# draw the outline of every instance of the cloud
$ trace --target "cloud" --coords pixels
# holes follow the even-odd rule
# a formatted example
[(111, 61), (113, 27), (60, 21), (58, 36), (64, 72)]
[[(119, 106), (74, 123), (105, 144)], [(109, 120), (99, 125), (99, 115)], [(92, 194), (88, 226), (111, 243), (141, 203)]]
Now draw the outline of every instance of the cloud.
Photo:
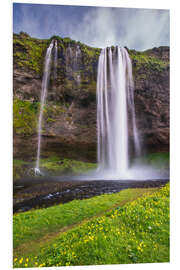
[(76, 31), (71, 34), (74, 36), (80, 36), (80, 39), (89, 44), (93, 46), (101, 47), (105, 47), (111, 45), (117, 45), (126, 46), (130, 48), (134, 48), (139, 50), (143, 50), (164, 45), (169, 45), (169, 11), (151, 10), (125, 9), (99, 8), (91, 11), (86, 14), (82, 23), (77, 27)]
[[(53, 35), (68, 36), (74, 39), (95, 47), (104, 47), (114, 45), (126, 46), (129, 48), (139, 50), (143, 50), (164, 45), (169, 45), (169, 10), (136, 9), (118, 8), (84, 7), (63, 6), (43, 5), (22, 4), (18, 4), (19, 11), (14, 14), (14, 32), (24, 31), (35, 37), (44, 38), (48, 38)], [(15, 17), (19, 14), (19, 20)]]

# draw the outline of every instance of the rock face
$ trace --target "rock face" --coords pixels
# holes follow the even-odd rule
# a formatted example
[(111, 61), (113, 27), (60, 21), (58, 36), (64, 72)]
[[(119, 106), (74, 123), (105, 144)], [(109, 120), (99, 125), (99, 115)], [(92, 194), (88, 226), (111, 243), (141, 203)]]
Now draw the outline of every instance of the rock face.
[[(44, 110), (44, 118), (42, 146), (42, 156), (47, 156), (51, 153), (66, 157), (94, 162), (96, 161), (96, 85), (98, 58), (101, 49), (89, 47), (79, 42), (76, 42), (68, 38), (52, 37), (51, 40), (40, 40), (32, 38), (25, 33), (18, 34), (14, 34), (14, 69), (13, 79), (14, 101), (14, 157), (26, 159), (32, 158), (36, 156), (37, 136), (36, 126), (38, 116), (42, 77), (43, 73), (43, 63), (47, 47), (52, 39), (57, 40), (58, 48), (56, 70), (54, 62), (54, 50), (52, 57), (52, 66), (47, 99), (47, 103)], [(137, 125), (144, 148), (150, 151), (155, 151), (168, 150), (169, 142), (169, 47), (161, 47), (143, 52), (137, 52), (133, 50), (128, 50), (133, 64), (133, 70), (135, 86), (135, 105), (137, 121)]]
[[(149, 150), (155, 151), (168, 150), (169, 142), (169, 47), (161, 47), (159, 48), (155, 48), (146, 52), (146, 56), (142, 64), (138, 64), (134, 59), (133, 63), (134, 71), (135, 95), (135, 102), (137, 121), (137, 125), (139, 129), (141, 135), (141, 139), (144, 146)], [(151, 59), (148, 63), (147, 58)]]

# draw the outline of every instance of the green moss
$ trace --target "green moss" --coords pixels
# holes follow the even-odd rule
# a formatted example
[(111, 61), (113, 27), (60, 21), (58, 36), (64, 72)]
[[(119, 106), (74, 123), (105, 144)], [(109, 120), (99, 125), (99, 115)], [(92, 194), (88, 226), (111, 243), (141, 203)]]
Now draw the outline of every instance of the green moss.
[(56, 121), (56, 120), (52, 118), (48, 117), (47, 120), (47, 122), (51, 122), (49, 123), (54, 122)]
[(28, 164), (27, 162), (20, 160), (14, 159), (13, 162), (13, 179), (14, 181), (20, 178), (24, 175), (25, 169), (25, 168)]
[(57, 118), (59, 118), (60, 115), (65, 113), (67, 109), (66, 110), (66, 105), (64, 104), (53, 104), (49, 103), (44, 106), (44, 112), (43, 116), (44, 122), (51, 123), (55, 122)]
[(77, 174), (83, 172), (85, 172), (89, 170), (97, 168), (95, 163), (91, 163), (79, 161), (68, 159), (62, 159), (58, 157), (54, 156), (52, 157), (45, 159), (41, 159), (40, 162), (40, 167), (45, 169), (49, 171), (49, 173), (53, 173), (51, 174), (58, 173), (70, 173)]
[(43, 40), (32, 38), (23, 34), (24, 35), (14, 35), (13, 44), (13, 53), (14, 61), (19, 67), (32, 70), (38, 73), (38, 74), (42, 74), (44, 60), (44, 56), (49, 42), (48, 40)]
[(72, 41), (72, 39), (68, 37), (64, 37), (66, 38), (63, 38), (63, 42), (66, 43), (71, 43)]
[(153, 153), (147, 154), (141, 157), (136, 160), (139, 163), (146, 164), (150, 166), (157, 167), (159, 169), (165, 170), (169, 169), (169, 152), (155, 152), (157, 153)]
[(60, 47), (64, 50), (65, 50), (65, 47), (63, 43), (61, 43), (63, 42), (59, 43)]
[(73, 89), (74, 87), (74, 81), (67, 79), (65, 81), (65, 87), (69, 89)]
[(159, 72), (164, 70), (169, 64), (169, 62), (161, 60), (160, 58), (154, 56), (150, 56), (148, 53), (144, 52), (137, 52), (133, 50), (129, 50), (129, 54), (133, 62), (134, 66), (134, 70), (136, 71), (140, 69), (140, 68), (144, 68), (150, 72), (153, 71), (159, 71)]
[(83, 49), (84, 53), (88, 55), (88, 57), (94, 57), (96, 53), (95, 50), (92, 49), (87, 47), (83, 47)]
[(38, 102), (24, 101), (17, 98), (16, 97), (13, 101), (13, 129), (16, 134), (22, 134), (31, 135), (35, 133), (36, 131), (37, 124), (37, 120), (39, 104)]
[(157, 166), (159, 168), (169, 168), (169, 152), (156, 152), (158, 153), (153, 153), (149, 154), (142, 158), (146, 163), (150, 165)]

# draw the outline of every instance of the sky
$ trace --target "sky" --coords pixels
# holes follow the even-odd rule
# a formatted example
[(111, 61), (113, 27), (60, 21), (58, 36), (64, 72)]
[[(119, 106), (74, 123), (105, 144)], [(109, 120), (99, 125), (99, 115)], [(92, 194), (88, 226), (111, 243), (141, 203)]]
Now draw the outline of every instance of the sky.
[(129, 48), (141, 51), (155, 47), (164, 46), (169, 46), (169, 10), (146, 9), (124, 8), (96, 7), (75, 6), (55, 5), (31, 4), (13, 3), (13, 32), (18, 33), (22, 31), (27, 32), (30, 36), (40, 38), (49, 38), (54, 35), (57, 35), (63, 37), (69, 37), (77, 41), (80, 41), (90, 46), (102, 48), (114, 45), (125, 46)]

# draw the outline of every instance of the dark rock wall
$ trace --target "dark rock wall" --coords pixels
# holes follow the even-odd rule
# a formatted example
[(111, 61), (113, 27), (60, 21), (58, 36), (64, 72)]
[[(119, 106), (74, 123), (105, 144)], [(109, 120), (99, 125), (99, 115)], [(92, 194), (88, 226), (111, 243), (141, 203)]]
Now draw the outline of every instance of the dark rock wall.
[(137, 124), (141, 137), (142, 143), (147, 150), (154, 151), (168, 150), (169, 144), (169, 47), (161, 47), (150, 50), (145, 52), (145, 60), (141, 60), (141, 64), (137, 64), (134, 58), (133, 61), (134, 73), (135, 95), (135, 103), (137, 120)]
[[(47, 156), (52, 153), (72, 158), (89, 161), (96, 161), (96, 85), (98, 58), (101, 49), (89, 47), (79, 42), (76, 42), (68, 38), (52, 37), (58, 41), (58, 56), (57, 67), (56, 71), (52, 60), (52, 66), (47, 99), (47, 104), (44, 111), (44, 118), (42, 148), (42, 156)], [(169, 47), (162, 47), (142, 52), (137, 52), (133, 50), (128, 50), (132, 61), (135, 86), (135, 105), (138, 128), (144, 148), (150, 151), (159, 151), (168, 149), (169, 141)], [(34, 110), (35, 104), (39, 105), (41, 90), (41, 84), (43, 73), (43, 63), (47, 47), (51, 40), (40, 40), (32, 38), (22, 32), (20, 35), (14, 34), (14, 65), (13, 84), (14, 98), (16, 101), (16, 108), (14, 111), (14, 156), (18, 158), (32, 158), (36, 156), (37, 133), (36, 128), (32, 128), (28, 116), (30, 113), (32, 103), (33, 105), (34, 119), (38, 119), (38, 109)], [(54, 60), (54, 49), (51, 56)], [(22, 125), (27, 125), (28, 128), (24, 129)], [(31, 104), (27, 106), (28, 101)], [(31, 119), (32, 122), (37, 120)], [(27, 102), (25, 106), (23, 102)]]

